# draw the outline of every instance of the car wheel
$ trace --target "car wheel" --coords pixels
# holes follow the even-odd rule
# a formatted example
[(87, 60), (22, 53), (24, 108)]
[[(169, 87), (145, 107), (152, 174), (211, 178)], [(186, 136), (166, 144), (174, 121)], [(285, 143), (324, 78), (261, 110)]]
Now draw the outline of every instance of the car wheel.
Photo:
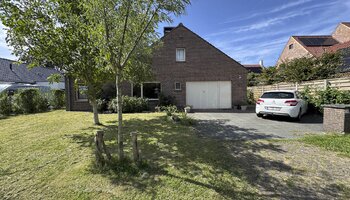
[(263, 114), (258, 113), (257, 115), (256, 113), (257, 117), (261, 118), (262, 116), (263, 118)]
[(296, 118), (293, 118), (297, 121), (300, 121), (302, 117), (302, 109), (300, 108), (298, 115)]

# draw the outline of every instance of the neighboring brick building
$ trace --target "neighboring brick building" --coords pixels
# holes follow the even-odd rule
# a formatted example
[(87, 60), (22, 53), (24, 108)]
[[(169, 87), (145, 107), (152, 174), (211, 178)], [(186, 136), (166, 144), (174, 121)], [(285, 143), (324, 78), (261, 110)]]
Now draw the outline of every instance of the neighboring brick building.
[[(152, 69), (155, 78), (153, 81), (147, 82), (141, 85), (125, 84), (123, 88), (123, 95), (139, 96), (150, 99), (153, 104), (158, 101), (158, 97), (160, 92), (166, 95), (175, 96), (177, 106), (182, 107), (186, 105), (191, 105), (195, 109), (230, 109), (234, 105), (241, 104), (246, 98), (246, 82), (247, 70), (240, 64), (212, 45), (180, 23), (177, 27), (164, 27), (164, 35), (161, 39), (164, 44), (154, 53)], [(71, 84), (67, 84), (67, 101), (71, 102), (67, 110), (88, 110), (82, 105), (88, 102), (78, 102), (79, 98)]]
[(312, 56), (318, 57), (322, 55), (323, 53), (328, 52), (334, 52), (346, 48), (350, 48), (350, 22), (341, 22), (336, 28), (332, 35), (305, 36), (291, 36), (281, 54), (277, 62), (277, 66), (284, 62), (297, 58)]

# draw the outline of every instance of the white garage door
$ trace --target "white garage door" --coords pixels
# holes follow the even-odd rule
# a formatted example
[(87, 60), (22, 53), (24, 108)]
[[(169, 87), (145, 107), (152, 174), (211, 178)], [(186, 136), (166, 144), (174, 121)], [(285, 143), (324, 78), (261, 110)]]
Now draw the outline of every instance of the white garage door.
[(186, 82), (186, 104), (193, 106), (194, 109), (226, 109), (232, 107), (231, 100), (231, 81), (209, 81), (207, 82)]

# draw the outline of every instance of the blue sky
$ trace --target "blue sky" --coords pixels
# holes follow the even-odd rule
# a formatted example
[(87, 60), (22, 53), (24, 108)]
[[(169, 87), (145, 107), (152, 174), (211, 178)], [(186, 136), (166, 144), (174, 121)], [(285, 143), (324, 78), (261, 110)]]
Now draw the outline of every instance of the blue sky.
[[(187, 7), (187, 14), (179, 17), (175, 17), (173, 24), (160, 24), (158, 31), (162, 32), (163, 26), (176, 26), (181, 22), (186, 26), (192, 30), (236, 60), (244, 64), (258, 63), (260, 59), (264, 60), (265, 66), (270, 66), (275, 64), (285, 44), (291, 35), (330, 35), (338, 23), (342, 21), (350, 21), (350, 0), (192, 0), (192, 4)], [(15, 59), (5, 41), (5, 32), (1, 23), (0, 26), (0, 57), (6, 58)]]

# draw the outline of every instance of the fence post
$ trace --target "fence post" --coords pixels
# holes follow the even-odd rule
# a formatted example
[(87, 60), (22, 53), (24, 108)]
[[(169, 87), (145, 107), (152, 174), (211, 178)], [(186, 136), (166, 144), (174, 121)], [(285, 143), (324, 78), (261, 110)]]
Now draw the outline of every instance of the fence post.
[(329, 82), (326, 78), (324, 81), (324, 87), (323, 85), (324, 89), (326, 89), (329, 83)]
[(298, 82), (296, 82), (295, 85), (295, 90), (298, 91)]
[(137, 132), (131, 132), (130, 134), (132, 139), (133, 155), (133, 160), (135, 163), (139, 163), (140, 159), (139, 151), (138, 146), (137, 136)]

